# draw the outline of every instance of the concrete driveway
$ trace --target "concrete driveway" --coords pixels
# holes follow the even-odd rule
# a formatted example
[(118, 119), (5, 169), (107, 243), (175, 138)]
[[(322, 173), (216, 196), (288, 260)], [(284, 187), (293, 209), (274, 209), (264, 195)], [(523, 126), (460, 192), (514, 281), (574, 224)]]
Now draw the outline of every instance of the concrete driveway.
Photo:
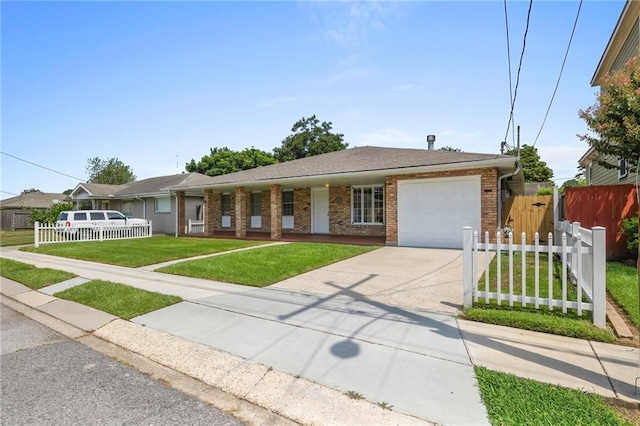
[(384, 247), (377, 250), (318, 269), (275, 284), (269, 287), (326, 296), (334, 295), (348, 297), (356, 300), (367, 299), (393, 306), (398, 306), (422, 309), (430, 311), (456, 314), (462, 306), (463, 300), (462, 269), (462, 250), (395, 247)]

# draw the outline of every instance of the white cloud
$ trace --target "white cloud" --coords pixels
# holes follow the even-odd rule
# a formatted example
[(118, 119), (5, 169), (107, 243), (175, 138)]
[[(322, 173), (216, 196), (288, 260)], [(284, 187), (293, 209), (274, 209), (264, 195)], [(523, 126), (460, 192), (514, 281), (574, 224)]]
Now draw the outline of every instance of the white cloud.
[(322, 38), (331, 43), (336, 44), (344, 48), (357, 48), (363, 45), (366, 41), (368, 35), (371, 30), (381, 30), (385, 28), (383, 20), (389, 13), (392, 4), (387, 3), (383, 4), (375, 1), (369, 1), (365, 2), (343, 2), (317, 3), (323, 13), (319, 20), (322, 27)]

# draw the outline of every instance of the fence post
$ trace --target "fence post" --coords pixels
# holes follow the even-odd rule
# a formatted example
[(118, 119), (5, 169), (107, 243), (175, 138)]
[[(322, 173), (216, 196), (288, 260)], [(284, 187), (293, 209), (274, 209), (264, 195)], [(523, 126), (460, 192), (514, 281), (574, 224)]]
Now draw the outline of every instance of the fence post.
[(472, 292), (473, 286), (473, 261), (472, 250), (473, 232), (472, 228), (468, 226), (463, 228), (463, 305), (466, 309), (472, 306), (473, 296)]
[(593, 319), (594, 325), (601, 327), (605, 327), (606, 323), (606, 228), (597, 226), (592, 228), (593, 270), (593, 281), (592, 285), (593, 297)]
[(150, 219), (148, 222), (148, 233), (149, 237), (152, 237), (153, 236), (152, 229), (152, 222)]
[(34, 242), (35, 248), (38, 248), (39, 246), (39, 234), (40, 222), (38, 221), (37, 220), (34, 224)]

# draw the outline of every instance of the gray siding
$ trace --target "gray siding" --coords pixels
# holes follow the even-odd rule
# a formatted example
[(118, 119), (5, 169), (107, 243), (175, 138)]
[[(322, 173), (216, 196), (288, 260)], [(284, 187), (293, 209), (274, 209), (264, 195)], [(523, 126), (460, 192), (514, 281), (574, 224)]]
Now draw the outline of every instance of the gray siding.
[(638, 19), (636, 19), (631, 31), (624, 43), (618, 55), (612, 65), (610, 71), (617, 70), (623, 67), (628, 60), (635, 55), (637, 49), (640, 44), (640, 28)]
[[(630, 170), (626, 177), (622, 179), (618, 179), (618, 169), (608, 169), (597, 164), (594, 159), (592, 167), (591, 181), (590, 185), (601, 185), (624, 184), (635, 183), (635, 173)], [(617, 161), (614, 156), (607, 155), (605, 158), (609, 163), (616, 164)]]

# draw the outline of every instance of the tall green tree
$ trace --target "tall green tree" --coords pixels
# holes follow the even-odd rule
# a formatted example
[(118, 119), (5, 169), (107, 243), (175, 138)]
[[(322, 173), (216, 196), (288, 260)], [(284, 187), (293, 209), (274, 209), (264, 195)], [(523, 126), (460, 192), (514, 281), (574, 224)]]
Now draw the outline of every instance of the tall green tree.
[(349, 144), (344, 142), (344, 134), (332, 133), (332, 122), (320, 122), (314, 114), (310, 117), (301, 119), (294, 124), (291, 130), (293, 133), (285, 138), (282, 142), (280, 147), (274, 148), (273, 152), (277, 161), (282, 162), (293, 160), (346, 149)]
[[(524, 174), (525, 182), (545, 182), (550, 181), (553, 176), (553, 170), (547, 166), (547, 163), (541, 160), (537, 150), (535, 147), (524, 144), (520, 150), (520, 159)], [(509, 155), (517, 155), (518, 153), (516, 149), (511, 149), (504, 154)]]
[(104, 184), (119, 185), (134, 182), (137, 178), (133, 173), (132, 169), (117, 158), (111, 158), (107, 160), (103, 160), (97, 157), (94, 157), (87, 160), (86, 172), (88, 176), (88, 183)]
[(271, 154), (253, 147), (245, 149), (241, 151), (234, 151), (226, 147), (219, 148), (215, 147), (210, 149), (210, 154), (204, 156), (197, 163), (193, 158), (185, 167), (188, 172), (197, 172), (211, 176), (216, 176), (254, 168), (274, 164), (277, 162)]
[(640, 94), (640, 54), (627, 61), (624, 67), (607, 75), (604, 79), (595, 104), (584, 110), (579, 110), (579, 116), (584, 120), (593, 134), (577, 135), (581, 140), (585, 141), (602, 155), (598, 159), (599, 164), (610, 169), (618, 168), (617, 161), (619, 157), (628, 159), (628, 167), (635, 169), (638, 165), (640, 153)]

